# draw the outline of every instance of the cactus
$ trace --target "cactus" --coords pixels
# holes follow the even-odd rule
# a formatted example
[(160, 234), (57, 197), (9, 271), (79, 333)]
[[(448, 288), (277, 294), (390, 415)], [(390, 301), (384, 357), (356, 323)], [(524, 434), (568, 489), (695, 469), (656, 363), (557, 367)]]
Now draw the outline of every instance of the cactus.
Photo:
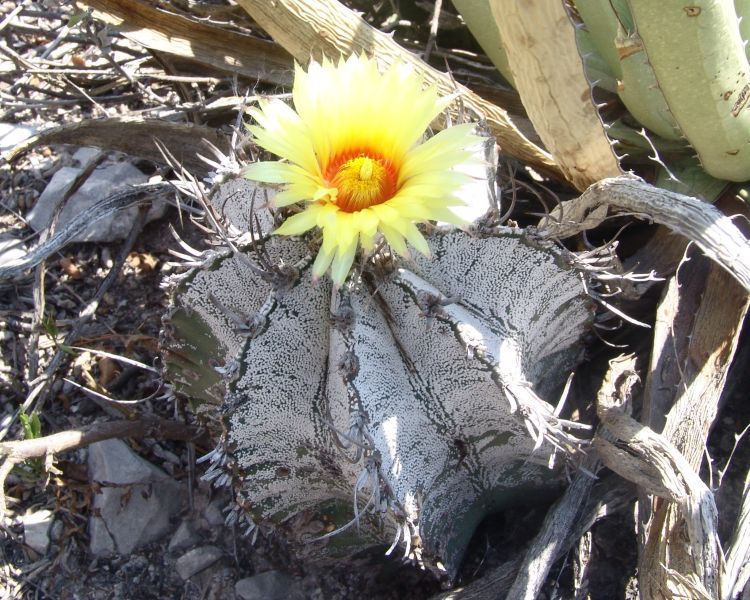
[[(291, 538), (325, 537), (322, 524), (316, 535), (302, 536), (291, 524), (303, 515), (335, 528), (334, 535), (305, 547), (308, 553), (326, 546), (329, 552), (400, 541), (428, 563), (442, 565), (453, 576), (474, 527), (488, 512), (519, 501), (523, 494), (542, 492), (559, 482), (560, 470), (548, 466), (554, 452), (570, 450), (577, 443), (548, 403), (580, 358), (582, 337), (592, 325), (592, 303), (582, 281), (588, 277), (574, 266), (575, 256), (530, 232), (499, 226), (478, 226), (470, 232), (437, 228), (426, 235), (433, 257), (397, 263), (386, 251), (363, 263), (361, 275), (336, 291), (327, 278), (312, 284), (311, 239), (262, 235), (241, 250), (212, 251), (195, 260), (197, 266), (175, 283), (174, 307), (165, 321), (165, 366), (176, 390), (197, 399), (205, 409), (218, 400), (217, 389), (224, 387), (220, 407), (224, 433), (206, 477), (233, 486), (240, 507), (229, 518), (247, 518), (248, 523), (286, 525)], [(232, 202), (246, 202), (254, 187), (241, 179), (221, 186), (215, 204), (231, 211)], [(266, 229), (273, 224), (267, 209), (255, 211)]]

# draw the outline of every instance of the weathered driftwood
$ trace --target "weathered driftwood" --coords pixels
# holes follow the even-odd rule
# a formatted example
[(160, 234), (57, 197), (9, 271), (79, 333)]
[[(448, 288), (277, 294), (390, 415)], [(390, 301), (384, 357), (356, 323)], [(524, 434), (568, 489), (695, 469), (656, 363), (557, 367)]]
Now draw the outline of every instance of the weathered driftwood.
[(88, 211), (79, 214), (47, 239), (40, 243), (23, 256), (9, 264), (0, 264), (0, 281), (11, 279), (36, 266), (70, 243), (72, 239), (94, 223), (114, 213), (135, 206), (144, 206), (165, 198), (172, 190), (171, 185), (165, 182), (135, 186), (104, 198), (92, 206)]
[(549, 571), (564, 547), (570, 544), (570, 535), (574, 525), (582, 510), (596, 480), (590, 470), (595, 470), (597, 461), (591, 458), (584, 461), (585, 470), (578, 471), (562, 497), (547, 513), (540, 532), (534, 539), (526, 553), (515, 579), (506, 595), (506, 599), (536, 600), (547, 578)]
[(80, 8), (90, 7), (94, 18), (112, 25), (126, 37), (150, 49), (194, 60), (224, 72), (240, 74), (255, 81), (262, 81), (277, 85), (291, 85), (293, 73), (291, 56), (274, 43), (224, 28), (219, 27), (200, 20), (158, 9), (142, 0), (77, 0), (76, 5)]
[(547, 236), (558, 239), (565, 238), (598, 226), (608, 217), (626, 214), (661, 224), (695, 242), (705, 254), (717, 262), (734, 276), (746, 290), (750, 291), (750, 243), (729, 218), (713, 206), (694, 198), (655, 187), (632, 175), (627, 175), (603, 180), (593, 185), (578, 198), (563, 202), (541, 221), (539, 226)]
[(724, 591), (724, 599), (728, 600), (739, 597), (750, 581), (750, 468), (745, 479), (741, 506), (733, 534), (729, 544), (729, 548), (726, 554), (726, 585)]
[(299, 61), (304, 65), (313, 57), (320, 60), (323, 55), (333, 59), (355, 53), (364, 53), (374, 56), (385, 64), (400, 62), (411, 65), (428, 83), (437, 85), (442, 93), (448, 95), (460, 92), (460, 103), (467, 109), (485, 118), (490, 129), (497, 138), (503, 152), (520, 160), (545, 173), (558, 177), (564, 177), (554, 160), (547, 152), (530, 142), (514, 124), (506, 110), (488, 102), (455, 81), (449, 76), (434, 69), (416, 56), (400, 47), (391, 37), (373, 28), (355, 13), (336, 0), (278, 0), (271, 2), (264, 0), (238, 0), (238, 4), (248, 12), (254, 20)]
[[(562, 558), (587, 531), (601, 518), (626, 510), (636, 499), (636, 486), (614, 474), (605, 478), (597, 481), (587, 498), (585, 504), (577, 513), (568, 533), (564, 537), (561, 544), (556, 544), (555, 555), (545, 559), (544, 564), (553, 564)], [(492, 570), (482, 577), (466, 585), (432, 597), (435, 600), (515, 600), (507, 591), (517, 578), (526, 553), (520, 548), (517, 555)], [(552, 507), (551, 512), (564, 505), (570, 506), (571, 498), (565, 497)], [(541, 531), (539, 536), (547, 536), (546, 531)], [(546, 524), (551, 525), (553, 520), (546, 520)]]
[[(594, 445), (603, 463), (621, 476), (635, 483), (649, 494), (677, 504), (686, 527), (679, 531), (687, 533), (687, 540), (680, 540), (675, 531), (668, 544), (660, 545), (658, 538), (650, 537), (647, 543), (669, 551), (673, 544), (689, 545), (692, 560), (688, 569), (669, 569), (654, 556), (646, 574), (640, 576), (640, 591), (644, 599), (679, 597), (680, 590), (687, 591), (685, 597), (698, 597), (702, 594), (717, 600), (722, 572), (722, 553), (716, 530), (718, 517), (713, 495), (683, 456), (660, 435), (637, 422), (617, 408), (607, 408), (599, 406), (603, 429), (595, 438)], [(661, 557), (670, 565), (669, 556)]]
[[(663, 430), (663, 437), (673, 443), (694, 471), (698, 471), (705, 449), (706, 438), (717, 413), (720, 399), (748, 306), (748, 295), (726, 272), (703, 257), (694, 257), (682, 264), (668, 285), (657, 314), (653, 359), (647, 382), (642, 421)], [(679, 503), (659, 503), (649, 509), (650, 504), (644, 502), (640, 509), (646, 539), (638, 562), (643, 598), (669, 597), (668, 593), (697, 593), (694, 573), (703, 580), (697, 589), (713, 598), (730, 599), (739, 579), (738, 556), (747, 559), (749, 533), (740, 533), (732, 540), (728, 553), (732, 558), (732, 569), (724, 570), (720, 561), (705, 575), (695, 569), (693, 543), (687, 545), (679, 533), (692, 518)], [(671, 586), (662, 582), (666, 572)], [(671, 576), (676, 574), (683, 576), (676, 579)]]
[(15, 465), (32, 458), (44, 458), (47, 465), (51, 466), (54, 455), (84, 447), (99, 441), (115, 438), (154, 438), (162, 440), (172, 440), (195, 441), (206, 433), (204, 429), (195, 426), (150, 416), (144, 416), (139, 419), (102, 422), (83, 428), (69, 430), (33, 439), (5, 442), (0, 442), (0, 521), (3, 517), (6, 509), (5, 497), (3, 489), (7, 476)]
[(163, 163), (164, 159), (154, 140), (160, 141), (179, 161), (186, 168), (198, 174), (208, 173), (210, 166), (198, 156), (209, 154), (207, 142), (224, 152), (228, 152), (230, 138), (212, 127), (171, 122), (159, 119), (145, 119), (138, 117), (117, 117), (104, 119), (88, 119), (43, 130), (12, 149), (5, 158), (12, 162), (22, 153), (41, 144), (74, 144), (78, 146), (95, 146)]
[(519, 91), (528, 115), (542, 140), (573, 186), (582, 191), (601, 179), (621, 174), (618, 160), (613, 151), (592, 98), (589, 84), (584, 73), (584, 64), (577, 46), (575, 28), (568, 16), (565, 3), (553, 0), (520, 3), (515, 0), (494, 0), (490, 3), (513, 76), (514, 85)]

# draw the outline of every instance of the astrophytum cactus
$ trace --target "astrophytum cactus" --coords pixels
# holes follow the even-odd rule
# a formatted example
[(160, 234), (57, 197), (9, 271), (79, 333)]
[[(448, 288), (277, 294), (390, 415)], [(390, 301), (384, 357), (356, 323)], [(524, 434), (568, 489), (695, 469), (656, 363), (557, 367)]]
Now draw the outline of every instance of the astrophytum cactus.
[[(572, 254), (523, 230), (484, 224), (467, 230), (433, 228), (424, 231), (432, 256), (397, 260), (384, 251), (361, 263), (359, 272), (336, 290), (328, 277), (312, 282), (314, 242), (309, 238), (260, 235), (242, 248), (213, 251), (194, 260), (196, 266), (175, 285), (173, 310), (165, 321), (166, 371), (176, 390), (192, 398), (203, 411), (218, 411), (225, 428), (206, 478), (233, 486), (239, 513), (251, 523), (285, 525), (306, 514), (305, 535), (287, 525), (287, 533), (309, 543), (305, 549), (338, 549), (393, 543), (454, 574), (475, 526), (485, 515), (550, 487), (561, 471), (550, 466), (553, 453), (565, 454), (574, 440), (547, 400), (556, 400), (561, 386), (581, 356), (581, 339), (593, 321), (592, 302), (584, 291), (586, 275), (577, 268)], [(216, 206), (235, 214), (237, 230), (273, 226), (267, 209), (256, 210), (253, 218), (235, 210), (238, 201), (246, 207), (254, 185), (238, 179), (225, 185), (215, 198)], [(310, 518), (321, 526), (311, 535)]]

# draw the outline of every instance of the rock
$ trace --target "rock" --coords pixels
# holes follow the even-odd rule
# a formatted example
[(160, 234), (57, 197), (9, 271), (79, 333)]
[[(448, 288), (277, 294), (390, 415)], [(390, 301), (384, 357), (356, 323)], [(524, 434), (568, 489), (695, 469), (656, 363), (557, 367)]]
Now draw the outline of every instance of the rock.
[(33, 126), (22, 124), (1, 122), (0, 125), (0, 154), (12, 149), (36, 133), (37, 129)]
[(11, 233), (0, 234), (0, 265), (9, 265), (23, 258), (27, 253), (27, 247), (23, 240), (19, 237), (17, 237)]
[(304, 594), (297, 580), (290, 575), (279, 571), (269, 571), (237, 581), (235, 585), (235, 593), (238, 600), (304, 600)]
[(186, 580), (209, 567), (215, 563), (221, 558), (223, 554), (222, 550), (215, 546), (207, 545), (190, 550), (176, 561), (176, 568), (178, 573), (183, 580)]
[(22, 517), (25, 544), (41, 555), (46, 554), (50, 542), (49, 533), (50, 528), (54, 520), (52, 511), (43, 509)]
[(184, 520), (176, 530), (171, 539), (168, 546), (168, 550), (173, 553), (184, 551), (198, 543), (201, 538), (197, 531), (194, 523), (190, 520)]
[(223, 509), (226, 505), (227, 501), (226, 498), (218, 497), (210, 502), (203, 511), (203, 516), (207, 523), (211, 527), (218, 527), (223, 525), (225, 521), (225, 514), (223, 513)]
[(90, 522), (90, 551), (97, 556), (108, 556), (115, 553), (129, 554), (136, 548), (161, 538), (170, 529), (170, 517), (180, 509), (182, 501), (182, 486), (170, 478), (161, 470), (134, 454), (126, 444), (119, 440), (107, 440), (90, 445), (88, 459), (90, 478), (101, 486), (101, 493), (94, 495), (94, 510)]
[[(95, 203), (118, 191), (125, 189), (131, 185), (144, 183), (148, 180), (147, 176), (130, 163), (107, 160), (97, 167), (77, 192), (70, 197), (61, 211), (57, 223), (57, 230), (61, 229), (74, 217), (89, 210)], [(91, 148), (80, 148), (73, 157), (81, 165), (77, 167), (63, 167), (56, 172), (34, 206), (27, 215), (28, 224), (36, 231), (45, 230), (49, 225), (53, 215), (73, 181), (100, 152)], [(138, 214), (138, 207), (132, 207), (126, 210), (111, 214), (92, 224), (71, 241), (78, 242), (87, 241), (98, 242), (108, 242), (123, 239), (128, 235)], [(153, 205), (147, 215), (147, 221), (161, 217), (167, 207), (162, 201)]]

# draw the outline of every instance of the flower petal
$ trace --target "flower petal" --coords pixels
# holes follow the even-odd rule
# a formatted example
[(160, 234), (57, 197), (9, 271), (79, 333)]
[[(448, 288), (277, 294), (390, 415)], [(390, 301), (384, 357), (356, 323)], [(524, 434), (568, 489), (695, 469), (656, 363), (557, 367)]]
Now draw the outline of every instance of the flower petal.
[(278, 184), (290, 183), (294, 181), (313, 181), (308, 173), (296, 165), (274, 161), (267, 161), (265, 162), (257, 162), (246, 165), (242, 170), (242, 177), (253, 180), (263, 183)]
[(408, 256), (408, 250), (406, 245), (404, 236), (388, 225), (381, 223), (379, 227), (380, 231), (381, 231), (390, 247), (398, 254), (402, 256)]
[(335, 286), (341, 286), (345, 280), (353, 263), (357, 247), (358, 238), (354, 237), (346, 246), (338, 248), (334, 259), (331, 266), (331, 277)]
[(320, 214), (320, 209), (318, 205), (312, 205), (301, 212), (291, 216), (284, 221), (284, 223), (273, 232), (278, 235), (285, 235), (289, 236), (300, 235), (310, 230), (318, 224), (318, 218)]
[(312, 277), (314, 281), (320, 278), (328, 269), (335, 255), (335, 245), (333, 242), (333, 236), (326, 236), (324, 231), (324, 236), (323, 243), (317, 255), (312, 268)]
[(478, 143), (482, 139), (473, 134), (475, 124), (462, 124), (444, 130), (409, 152), (406, 157), (399, 173), (399, 181), (403, 182), (420, 172), (429, 171), (438, 171), (450, 168), (464, 162), (475, 153), (467, 148)]

